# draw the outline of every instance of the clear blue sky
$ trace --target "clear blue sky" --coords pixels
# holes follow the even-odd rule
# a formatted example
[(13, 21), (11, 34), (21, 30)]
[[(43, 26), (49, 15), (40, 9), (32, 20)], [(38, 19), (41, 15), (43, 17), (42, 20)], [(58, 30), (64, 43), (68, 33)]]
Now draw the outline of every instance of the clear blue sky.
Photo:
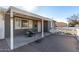
[(55, 20), (60, 21), (67, 21), (67, 19), (65, 18), (72, 16), (74, 14), (78, 14), (79, 12), (79, 6), (39, 6), (34, 10), (33, 11), (34, 13), (42, 15), (47, 17), (52, 18)]
[[(15, 6), (21, 9), (23, 9), (27, 10), (40, 15), (47, 17), (52, 18), (57, 21), (61, 21), (59, 22), (63, 21), (67, 21), (67, 19), (65, 18), (72, 16), (74, 14), (78, 14), (79, 12), (79, 6), (35, 6), (37, 7), (33, 6), (35, 7), (27, 6), (23, 6), (19, 7), (21, 6)], [(6, 5), (5, 8), (7, 8)], [(24, 8), (22, 8), (22, 7), (23, 7)]]

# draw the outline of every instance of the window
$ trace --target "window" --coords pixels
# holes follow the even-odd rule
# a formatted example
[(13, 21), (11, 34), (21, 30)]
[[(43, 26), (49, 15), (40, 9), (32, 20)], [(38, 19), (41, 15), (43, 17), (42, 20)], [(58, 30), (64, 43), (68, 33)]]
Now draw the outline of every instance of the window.
[(21, 20), (21, 27), (28, 27), (28, 20)]
[[(29, 20), (27, 19), (16, 17), (15, 18), (15, 29), (28, 29), (29, 27)], [(32, 25), (30, 22), (30, 27)]]
[(21, 21), (20, 23), (20, 18), (15, 18), (15, 29), (20, 29), (20, 28), (21, 24), (20, 26)]

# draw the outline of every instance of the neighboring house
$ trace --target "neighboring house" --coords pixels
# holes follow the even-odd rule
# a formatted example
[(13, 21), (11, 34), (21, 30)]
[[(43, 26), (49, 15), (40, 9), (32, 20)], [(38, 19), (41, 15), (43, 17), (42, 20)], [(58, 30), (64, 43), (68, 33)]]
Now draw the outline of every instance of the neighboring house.
[(61, 22), (56, 22), (56, 27), (66, 27), (67, 25), (67, 23)]
[[(41, 33), (41, 37), (44, 37), (44, 33), (47, 32), (49, 32), (49, 30), (54, 28), (54, 24), (52, 19), (48, 18), (38, 15), (32, 13), (22, 10), (19, 9), (11, 6), (8, 10), (2, 9), (1, 7), (0, 14), (0, 39), (9, 39), (10, 43), (9, 41), (10, 45), (10, 49), (14, 49), (14, 47), (15, 43), (14, 43), (16, 39), (14, 38), (19, 36), (20, 37), (23, 35), (29, 30), (31, 30), (35, 32), (36, 33)], [(24, 39), (23, 38), (21, 39), (22, 38), (18, 38), (20, 39), (16, 41), (20, 41)], [(29, 42), (29, 43), (35, 40), (30, 41), (30, 38), (28, 42)], [(26, 40), (28, 39), (26, 38), (25, 38)], [(19, 44), (21, 44), (20, 42)]]

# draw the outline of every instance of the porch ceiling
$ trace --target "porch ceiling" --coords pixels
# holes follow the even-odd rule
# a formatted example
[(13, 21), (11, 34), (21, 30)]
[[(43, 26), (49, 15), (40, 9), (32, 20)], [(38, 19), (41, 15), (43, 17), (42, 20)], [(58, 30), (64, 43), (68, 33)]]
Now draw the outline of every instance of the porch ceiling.
[(14, 15), (14, 17), (24, 18), (32, 20), (42, 20), (42, 19), (30, 16), (21, 14), (19, 13), (13, 13)]
[[(23, 15), (19, 17), (21, 17), (30, 18), (31, 19), (42, 20), (43, 19), (44, 20), (51, 21), (52, 19), (38, 15), (24, 10), (19, 9), (15, 7), (11, 6), (10, 9), (11, 10), (16, 14), (19, 13), (17, 14), (21, 14)], [(26, 16), (27, 16), (28, 17), (26, 17)]]

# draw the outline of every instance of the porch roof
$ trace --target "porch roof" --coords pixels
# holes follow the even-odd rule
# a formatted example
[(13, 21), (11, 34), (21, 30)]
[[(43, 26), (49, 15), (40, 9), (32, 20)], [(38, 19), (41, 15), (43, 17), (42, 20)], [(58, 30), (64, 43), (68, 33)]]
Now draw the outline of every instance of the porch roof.
[(15, 7), (11, 6), (9, 9), (13, 11), (14, 13), (19, 15), (20, 14), (24, 15), (25, 16), (31, 17), (32, 18), (36, 18), (38, 21), (38, 19), (43, 20), (41, 19), (51, 21), (51, 20), (54, 21), (52, 19), (38, 15), (30, 12), (19, 9)]

